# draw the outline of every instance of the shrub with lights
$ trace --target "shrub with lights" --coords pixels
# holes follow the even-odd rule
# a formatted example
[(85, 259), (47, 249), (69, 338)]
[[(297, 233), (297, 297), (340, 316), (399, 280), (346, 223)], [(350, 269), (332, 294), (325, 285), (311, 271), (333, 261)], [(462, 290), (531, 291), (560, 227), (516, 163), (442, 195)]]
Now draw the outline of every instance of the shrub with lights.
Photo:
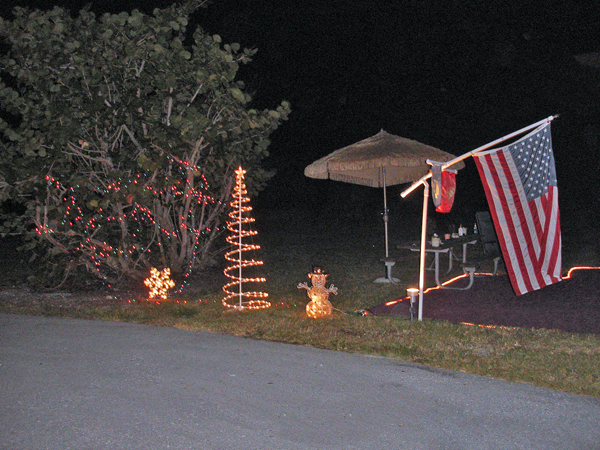
[(236, 76), (239, 65), (249, 62), (253, 52), (234, 44), (221, 44), (220, 36), (209, 36), (200, 28), (187, 32), (188, 17), (205, 2), (191, 0), (146, 14), (136, 11), (98, 16), (85, 9), (76, 16), (61, 8), (33, 13), (17, 7), (13, 20), (0, 21), (0, 38), (8, 45), (0, 60), (0, 72), (12, 81), (10, 86), (0, 80), (0, 138), (4, 147), (0, 164), (0, 201), (11, 201), (11, 208), (3, 208), (2, 231), (27, 233), (36, 255), (44, 254), (49, 264), (44, 272), (52, 282), (85, 269), (107, 283), (146, 278), (150, 267), (168, 267), (179, 281), (214, 258), (213, 244), (221, 231), (237, 165), (242, 162), (252, 170), (252, 185), (260, 188), (271, 174), (260, 169), (260, 162), (267, 156), (268, 137), (287, 116), (290, 107), (285, 101), (274, 110), (260, 111), (247, 107), (251, 99)]
[(250, 277), (243, 274), (253, 267), (262, 266), (263, 262), (248, 256), (260, 249), (260, 245), (248, 243), (247, 240), (253, 236), (257, 235), (257, 231), (248, 228), (256, 220), (249, 215), (253, 208), (248, 205), (249, 199), (244, 181), (245, 170), (240, 167), (236, 171), (236, 183), (232, 195), (233, 199), (230, 204), (231, 208), (229, 215), (231, 220), (227, 222), (227, 228), (230, 232), (226, 239), (232, 249), (225, 254), (225, 259), (231, 263), (224, 271), (225, 275), (231, 280), (222, 288), (226, 295), (223, 299), (223, 305), (229, 308), (234, 308), (238, 310), (249, 309), (260, 309), (272, 306), (266, 299), (269, 295), (264, 292), (253, 290), (245, 290), (245, 285), (252, 283), (262, 283), (267, 280), (263, 277)]
[(87, 182), (68, 187), (51, 175), (46, 175), (48, 196), (47, 204), (53, 206), (46, 213), (39, 208), (34, 220), (37, 233), (66, 255), (73, 258), (71, 264), (82, 264), (102, 279), (110, 283), (123, 277), (136, 278), (146, 273), (148, 265), (169, 265), (184, 280), (195, 266), (196, 258), (205, 255), (219, 230), (220, 211), (224, 204), (210, 195), (207, 182), (199, 167), (189, 163), (190, 158), (184, 161), (168, 156), (160, 182), (145, 173), (138, 173), (134, 177), (104, 180), (104, 186), (92, 188)]

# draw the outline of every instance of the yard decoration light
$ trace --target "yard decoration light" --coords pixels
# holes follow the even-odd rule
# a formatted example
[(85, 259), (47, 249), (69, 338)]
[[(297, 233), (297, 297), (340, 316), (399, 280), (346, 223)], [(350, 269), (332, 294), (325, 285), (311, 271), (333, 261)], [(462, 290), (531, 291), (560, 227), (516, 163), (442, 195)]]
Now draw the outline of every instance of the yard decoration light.
[(333, 311), (332, 305), (328, 299), (330, 292), (337, 296), (337, 288), (332, 283), (329, 288), (325, 288), (326, 278), (329, 276), (319, 267), (314, 267), (312, 272), (308, 274), (312, 284), (310, 288), (307, 283), (308, 282), (299, 283), (297, 287), (299, 289), (307, 289), (307, 294), (311, 301), (306, 306), (306, 310), (307, 316), (314, 319), (326, 317), (331, 315)]
[[(236, 171), (236, 183), (232, 195), (233, 199), (230, 204), (232, 210), (229, 214), (231, 221), (227, 223), (227, 228), (231, 233), (225, 240), (235, 248), (226, 253), (224, 258), (233, 264), (224, 269), (224, 273), (231, 281), (223, 286), (223, 290), (226, 294), (222, 301), (223, 305), (229, 308), (234, 308), (238, 310), (267, 308), (272, 305), (266, 300), (268, 293), (258, 291), (244, 291), (243, 287), (244, 283), (261, 283), (267, 280), (263, 277), (252, 278), (243, 276), (243, 269), (263, 265), (262, 261), (254, 259), (244, 259), (243, 253), (260, 249), (260, 245), (244, 243), (244, 239), (257, 235), (257, 231), (246, 229), (243, 226), (256, 221), (247, 214), (253, 209), (247, 204), (250, 200), (247, 196), (246, 186), (244, 182), (244, 174), (247, 172), (240, 167)], [(236, 303), (230, 303), (230, 299), (237, 299)], [(231, 290), (235, 285), (237, 289)]]
[(170, 268), (165, 268), (161, 271), (153, 267), (152, 266), (150, 273), (151, 273), (150, 277), (145, 279), (144, 283), (149, 289), (149, 299), (159, 299), (166, 300), (168, 296), (168, 290), (174, 287), (175, 285), (174, 281), (170, 279)]
[[(46, 215), (36, 222), (36, 232), (56, 244), (62, 236), (77, 238), (79, 243), (74, 246), (75, 251), (90, 259), (87, 267), (95, 270), (96, 274), (107, 283), (112, 274), (111, 261), (116, 260), (121, 264), (130, 263), (134, 266), (143, 261), (149, 260), (166, 242), (177, 241), (190, 243), (190, 247), (178, 289), (182, 291), (186, 280), (191, 274), (196, 262), (198, 248), (203, 237), (217, 234), (221, 229), (215, 225), (216, 220), (206, 218), (203, 212), (206, 206), (221, 203), (209, 194), (210, 187), (201, 167), (185, 159), (179, 159), (173, 156), (164, 156), (173, 173), (159, 183), (146, 173), (139, 173), (122, 178), (116, 177), (92, 189), (95, 198), (86, 203), (87, 209), (77, 200), (87, 195), (85, 186), (65, 184), (50, 174), (45, 177), (49, 190), (49, 194), (60, 207), (54, 211), (58, 216), (52, 219)], [(152, 204), (151, 198), (160, 205), (166, 198), (173, 198), (181, 208), (176, 215), (157, 215), (155, 210), (145, 205)], [(101, 239), (99, 230), (108, 230), (116, 224), (126, 232), (123, 243), (104, 235)], [(143, 237), (145, 232), (158, 235), (148, 239)], [(193, 174), (193, 183), (189, 182)], [(126, 207), (112, 207), (118, 205)]]
[(419, 291), (419, 289), (415, 288), (409, 288), (408, 287), (407, 292), (410, 297), (410, 313), (411, 321), (413, 321), (415, 309), (416, 296), (418, 295)]

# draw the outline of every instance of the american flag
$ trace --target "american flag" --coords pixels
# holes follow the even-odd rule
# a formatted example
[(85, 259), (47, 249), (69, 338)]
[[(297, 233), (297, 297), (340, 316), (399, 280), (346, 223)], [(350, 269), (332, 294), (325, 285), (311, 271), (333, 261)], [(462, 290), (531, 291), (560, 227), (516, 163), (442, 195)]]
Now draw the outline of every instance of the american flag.
[(479, 153), (473, 155), (482, 181), (512, 286), (517, 295), (536, 290), (561, 280), (561, 240), (557, 182), (550, 127), (548, 122), (514, 143), (502, 148)]

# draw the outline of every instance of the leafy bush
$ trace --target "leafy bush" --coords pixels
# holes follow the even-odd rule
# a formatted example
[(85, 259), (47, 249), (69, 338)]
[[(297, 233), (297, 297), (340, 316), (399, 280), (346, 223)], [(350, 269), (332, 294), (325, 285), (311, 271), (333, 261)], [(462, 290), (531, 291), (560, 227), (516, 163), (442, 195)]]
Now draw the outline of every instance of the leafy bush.
[[(224, 219), (223, 214), (235, 175), (234, 170), (241, 164), (248, 170), (247, 182), (250, 189), (260, 189), (272, 174), (259, 167), (267, 154), (268, 137), (289, 114), (289, 103), (283, 102), (273, 110), (250, 109), (251, 98), (235, 75), (240, 65), (249, 62), (254, 51), (240, 48), (239, 44), (222, 44), (219, 36), (209, 36), (200, 28), (187, 32), (189, 18), (203, 3), (190, 1), (146, 14), (136, 11), (98, 16), (84, 8), (75, 18), (62, 8), (44, 11), (15, 8), (13, 21), (0, 19), (0, 35), (9, 50), (1, 57), (0, 105), (2, 112), (0, 123), (0, 201), (10, 201), (13, 207), (5, 211), (2, 232), (19, 230), (31, 238), (28, 245), (54, 269), (45, 272), (52, 279), (73, 275), (83, 268), (108, 283), (142, 278), (150, 266), (168, 266), (180, 279), (209, 261)], [(9, 214), (20, 208), (20, 214)]]

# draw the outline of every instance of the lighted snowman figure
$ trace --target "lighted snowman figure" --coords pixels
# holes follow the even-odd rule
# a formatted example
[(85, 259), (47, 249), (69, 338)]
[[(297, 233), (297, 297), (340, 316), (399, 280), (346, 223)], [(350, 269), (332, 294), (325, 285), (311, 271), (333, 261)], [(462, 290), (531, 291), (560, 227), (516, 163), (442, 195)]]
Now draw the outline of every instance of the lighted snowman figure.
[(306, 289), (308, 297), (312, 300), (306, 305), (306, 310), (308, 317), (315, 319), (325, 317), (332, 314), (333, 308), (328, 299), (330, 292), (337, 296), (337, 288), (332, 283), (329, 288), (325, 288), (326, 279), (328, 275), (319, 267), (314, 267), (312, 272), (308, 274), (312, 284), (310, 288), (307, 282), (297, 284), (298, 289)]

